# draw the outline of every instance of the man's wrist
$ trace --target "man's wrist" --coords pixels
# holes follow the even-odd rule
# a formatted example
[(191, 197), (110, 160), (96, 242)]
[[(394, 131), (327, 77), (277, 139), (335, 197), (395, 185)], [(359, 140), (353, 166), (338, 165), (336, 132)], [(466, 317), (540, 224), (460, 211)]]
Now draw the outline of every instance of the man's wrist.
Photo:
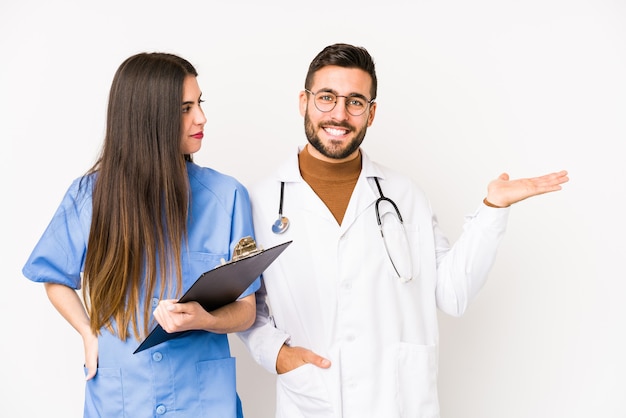
[(487, 198), (484, 198), (483, 202), (486, 206), (494, 208), (506, 208), (510, 206), (511, 205), (505, 206), (499, 206), (492, 203), (487, 200)]

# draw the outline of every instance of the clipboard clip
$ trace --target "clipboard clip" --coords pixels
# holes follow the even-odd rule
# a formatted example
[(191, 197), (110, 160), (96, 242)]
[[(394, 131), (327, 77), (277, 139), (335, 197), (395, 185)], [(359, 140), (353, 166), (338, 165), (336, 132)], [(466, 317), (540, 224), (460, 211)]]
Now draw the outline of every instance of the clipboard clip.
[(222, 258), (222, 265), (231, 263), (239, 260), (245, 258), (252, 256), (261, 252), (262, 250), (258, 248), (256, 242), (251, 236), (247, 236), (240, 239), (236, 245), (235, 244), (233, 255), (231, 260), (227, 262)]

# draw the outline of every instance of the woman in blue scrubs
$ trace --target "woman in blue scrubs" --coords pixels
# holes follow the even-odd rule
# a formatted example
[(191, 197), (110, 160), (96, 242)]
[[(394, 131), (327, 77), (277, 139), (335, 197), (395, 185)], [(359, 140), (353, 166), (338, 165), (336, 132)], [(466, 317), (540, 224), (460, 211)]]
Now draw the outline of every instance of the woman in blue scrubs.
[[(230, 259), (236, 244), (242, 237), (253, 236), (250, 204), (247, 190), (234, 178), (193, 163), (192, 154), (200, 150), (206, 118), (201, 107), (201, 92), (193, 65), (178, 56), (162, 53), (140, 53), (125, 60), (117, 70), (110, 91), (105, 139), (100, 157), (88, 172), (74, 181), (23, 269), (24, 275), (31, 280), (44, 283), (50, 301), (61, 314), (80, 334), (84, 342), (86, 383), (84, 417), (243, 417), (235, 382), (235, 361), (230, 354), (227, 333), (246, 330), (255, 320), (255, 292), (260, 284), (258, 279), (234, 302), (209, 313), (195, 302), (180, 304), (175, 302), (202, 273), (219, 265), (222, 259)], [(168, 332), (192, 331), (133, 355), (139, 343), (157, 322)]]

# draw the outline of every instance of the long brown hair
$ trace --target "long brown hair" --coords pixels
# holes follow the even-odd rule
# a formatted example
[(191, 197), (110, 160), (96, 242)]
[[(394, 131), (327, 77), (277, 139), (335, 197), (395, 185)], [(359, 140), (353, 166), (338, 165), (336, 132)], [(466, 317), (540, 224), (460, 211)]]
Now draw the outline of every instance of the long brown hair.
[[(150, 300), (156, 289), (160, 289), (160, 298), (172, 291), (175, 277), (178, 296), (180, 291), (182, 270), (180, 256), (186, 234), (189, 191), (185, 163), (191, 156), (181, 154), (181, 110), (184, 80), (188, 75), (197, 76), (195, 68), (187, 61), (177, 56), (163, 53), (140, 53), (125, 60), (117, 70), (110, 88), (105, 139), (100, 157), (88, 173), (95, 176), (93, 195), (93, 213), (85, 262), (83, 295), (94, 333), (99, 333), (101, 328), (106, 327), (126, 341), (131, 326), (136, 339), (148, 332), (151, 309)], [(144, 317), (143, 324), (139, 324), (139, 317)]]

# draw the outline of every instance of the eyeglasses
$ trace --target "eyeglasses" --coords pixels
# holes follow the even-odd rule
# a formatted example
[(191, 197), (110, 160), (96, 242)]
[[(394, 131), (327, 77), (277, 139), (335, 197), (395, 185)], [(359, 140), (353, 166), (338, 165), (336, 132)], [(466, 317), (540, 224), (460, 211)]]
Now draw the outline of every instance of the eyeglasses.
[(342, 97), (345, 98), (345, 106), (348, 113), (353, 116), (358, 116), (362, 115), (370, 104), (374, 102), (375, 99), (368, 100), (364, 97), (359, 95), (352, 95), (348, 96), (338, 95), (329, 91), (323, 91), (313, 92), (307, 89), (304, 90), (313, 96), (315, 107), (322, 112), (329, 112), (333, 110), (337, 104), (338, 98)]
[[(411, 281), (413, 277), (413, 268), (412, 259), (408, 237), (401, 214), (397, 206), (393, 200), (384, 196), (377, 177), (374, 177), (380, 196), (375, 203), (375, 211), (377, 220), (387, 255), (398, 278), (405, 283)], [(394, 210), (383, 213), (382, 216), (379, 207), (382, 202), (387, 202)]]

